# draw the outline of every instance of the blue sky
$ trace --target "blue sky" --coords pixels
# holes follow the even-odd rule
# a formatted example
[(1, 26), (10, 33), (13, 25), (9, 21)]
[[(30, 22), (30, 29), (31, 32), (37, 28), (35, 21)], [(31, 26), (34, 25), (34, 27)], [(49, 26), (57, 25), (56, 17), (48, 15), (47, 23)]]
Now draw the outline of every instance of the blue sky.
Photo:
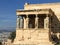
[(60, 2), (60, 0), (0, 0), (0, 29), (14, 29), (16, 26), (16, 9), (23, 9), (23, 7), (26, 1), (27, 2), (31, 4), (46, 3), (51, 3), (56, 2)]

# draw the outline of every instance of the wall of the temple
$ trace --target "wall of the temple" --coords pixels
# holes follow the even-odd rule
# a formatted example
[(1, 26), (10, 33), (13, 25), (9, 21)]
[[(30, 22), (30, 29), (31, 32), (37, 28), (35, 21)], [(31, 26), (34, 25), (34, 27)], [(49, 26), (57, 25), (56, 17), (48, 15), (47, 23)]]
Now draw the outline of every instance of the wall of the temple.
[[(44, 44), (44, 45), (47, 44), (48, 45), (48, 44), (51, 45), (51, 44), (49, 44), (50, 42), (49, 42), (50, 40), (49, 41), (50, 37), (51, 36), (49, 32), (50, 32), (49, 29), (47, 29), (46, 30), (42, 28), (42, 29), (29, 29), (27, 28), (27, 29), (18, 29), (18, 28), (16, 29), (16, 38), (15, 38), (14, 43), (17, 43), (18, 44), (19, 43), (19, 44), (21, 43), (24, 44), (26, 43), (29, 44), (32, 43), (32, 44), (35, 43), (36, 44), (36, 43), (38, 44), (38, 43), (41, 43), (39, 45), (43, 45)], [(36, 9), (52, 9), (53, 12), (55, 13), (52, 15), (52, 18), (50, 18), (51, 20), (49, 20), (49, 17), (47, 16), (46, 18), (45, 17), (42, 18), (41, 16), (39, 20), (43, 20), (43, 21), (40, 22), (40, 21), (36, 21), (39, 22), (39, 25), (40, 25), (40, 23), (45, 22), (44, 24), (46, 24), (48, 21), (50, 26), (50, 22), (51, 22), (51, 31), (54, 32), (55, 34), (57, 34), (58, 38), (60, 34), (59, 33), (60, 32), (60, 3), (57, 3), (55, 4), (54, 2), (53, 4), (26, 4), (26, 5), (24, 5), (24, 10), (36, 10)], [(31, 20), (30, 23), (33, 22), (34, 23), (34, 21), (32, 20), (32, 18), (28, 20)], [(23, 23), (27, 23), (27, 21)], [(18, 13), (20, 13), (19, 11)], [(44, 18), (45, 20), (43, 20)], [(48, 20), (46, 21), (46, 20)], [(49, 21), (51, 21), (49, 22)], [(44, 26), (46, 26), (44, 25)], [(35, 13), (36, 14), (36, 13)], [(46, 15), (47, 15), (47, 14)], [(31, 17), (32, 17), (32, 16)], [(18, 22), (17, 22), (18, 23)], [(27, 24), (26, 24), (27, 25)], [(34, 25), (35, 26), (35, 25)], [(48, 27), (48, 26), (47, 26)], [(42, 43), (42, 44), (41, 44)]]

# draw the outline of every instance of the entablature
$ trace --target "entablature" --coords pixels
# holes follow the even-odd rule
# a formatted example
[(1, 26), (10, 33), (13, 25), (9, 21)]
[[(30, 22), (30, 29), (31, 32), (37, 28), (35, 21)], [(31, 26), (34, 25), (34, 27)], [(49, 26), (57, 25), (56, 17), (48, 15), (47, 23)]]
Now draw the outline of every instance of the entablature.
[(16, 13), (18, 15), (26, 15), (29, 14), (27, 15), (34, 14), (53, 14), (53, 11), (50, 9), (35, 9), (33, 10), (17, 10)]

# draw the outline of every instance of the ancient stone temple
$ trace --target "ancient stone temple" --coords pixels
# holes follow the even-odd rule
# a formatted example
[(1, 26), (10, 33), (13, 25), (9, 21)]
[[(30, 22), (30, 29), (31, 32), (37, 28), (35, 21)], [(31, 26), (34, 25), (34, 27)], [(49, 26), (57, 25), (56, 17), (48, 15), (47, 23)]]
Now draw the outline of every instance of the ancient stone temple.
[(60, 34), (59, 35), (60, 31), (59, 32), (60, 28), (60, 3), (54, 3), (40, 4), (31, 4), (25, 3), (24, 8), (25, 9), (19, 9), (16, 11), (17, 17), (17, 22), (16, 33), (16, 37), (13, 44), (16, 45), (55, 45), (53, 44), (52, 44), (52, 40), (51, 35), (54, 34), (59, 38)]

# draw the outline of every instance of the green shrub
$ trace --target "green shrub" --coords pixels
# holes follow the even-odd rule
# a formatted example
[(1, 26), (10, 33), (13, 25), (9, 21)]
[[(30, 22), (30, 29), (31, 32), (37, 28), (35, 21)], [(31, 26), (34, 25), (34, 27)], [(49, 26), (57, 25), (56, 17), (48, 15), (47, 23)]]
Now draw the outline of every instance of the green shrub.
[(0, 45), (2, 45), (2, 42), (0, 42)]
[(9, 39), (13, 40), (11, 41), (13, 42), (16, 36), (16, 31), (15, 31), (11, 33)]

